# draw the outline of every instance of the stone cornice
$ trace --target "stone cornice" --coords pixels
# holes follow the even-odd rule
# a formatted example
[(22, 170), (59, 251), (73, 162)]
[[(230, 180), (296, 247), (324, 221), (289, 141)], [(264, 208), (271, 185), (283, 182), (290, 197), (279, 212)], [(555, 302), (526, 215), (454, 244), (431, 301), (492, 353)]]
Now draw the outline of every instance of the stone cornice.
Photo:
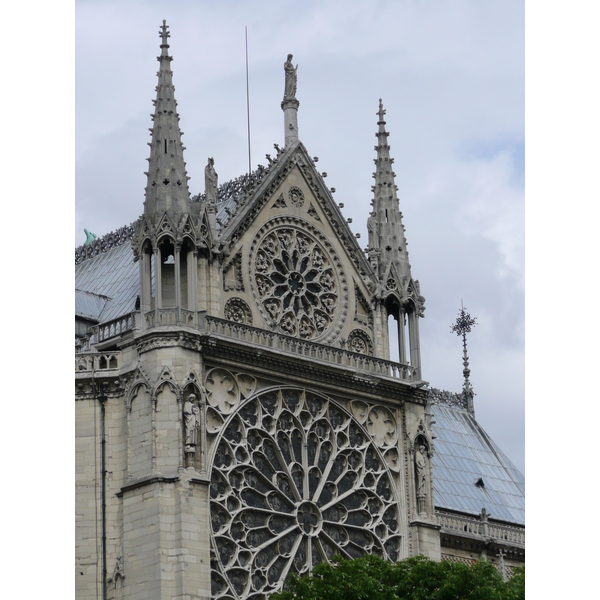
[[(330, 393), (341, 390), (352, 395), (359, 393), (363, 396), (395, 406), (408, 402), (426, 405), (428, 400), (428, 390), (424, 387), (427, 383), (395, 378), (332, 361), (327, 363), (312, 357), (242, 341), (233, 337), (219, 335), (187, 327), (173, 326), (154, 328), (140, 334), (136, 334), (134, 340), (138, 355), (153, 350), (178, 347), (201, 353), (204, 358), (244, 370), (250, 369), (264, 377), (280, 377), (287, 381), (295, 381), (302, 385), (309, 381)], [(118, 379), (131, 369), (128, 364), (119, 369), (101, 372), (77, 372), (77, 380), (81, 388), (78, 392), (78, 397), (87, 397), (91, 390), (84, 389), (82, 379), (88, 382), (93, 376), (116, 380), (114, 394), (122, 387)], [(269, 336), (274, 334), (265, 331)]]
[(359, 393), (364, 398), (370, 397), (375, 400), (397, 406), (405, 401), (426, 405), (427, 399), (427, 390), (419, 389), (404, 381), (397, 381), (363, 372), (344, 366), (320, 364), (308, 357), (293, 356), (277, 351), (236, 344), (234, 340), (221, 340), (211, 336), (204, 341), (202, 353), (205, 358), (215, 360), (228, 366), (245, 370), (250, 369), (259, 375), (272, 377), (283, 376), (287, 382), (295, 381), (302, 385), (308, 381), (330, 393), (342, 390), (353, 395)]
[(184, 329), (180, 327), (163, 327), (151, 329), (135, 339), (138, 354), (142, 354), (148, 351), (159, 348), (172, 347), (180, 347), (198, 351), (202, 351), (202, 334), (192, 329)]

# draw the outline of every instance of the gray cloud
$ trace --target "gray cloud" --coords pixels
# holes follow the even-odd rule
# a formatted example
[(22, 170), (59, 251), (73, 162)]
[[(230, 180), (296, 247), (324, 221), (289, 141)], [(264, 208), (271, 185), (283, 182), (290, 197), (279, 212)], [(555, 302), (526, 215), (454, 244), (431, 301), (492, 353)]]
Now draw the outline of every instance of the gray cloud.
[(299, 133), (310, 154), (321, 157), (317, 168), (328, 173), (327, 184), (336, 188), (335, 197), (366, 245), (366, 220), (370, 205), (378, 98), (383, 98), (413, 274), (420, 281), (427, 308), (421, 327), (424, 374), (433, 386), (458, 391), (462, 383), (461, 342), (449, 332), (462, 300), (479, 322), (468, 339), (477, 415), (485, 429), (520, 469), (524, 470), (524, 10), (523, 2), (484, 3), (475, 1), (421, 2), (269, 2), (117, 2), (103, 0), (76, 2), (76, 244), (84, 242), (83, 226), (100, 235), (134, 220), (142, 211), (146, 163), (159, 48), (158, 27), (165, 17), (171, 29), (172, 64), (192, 194), (203, 191), (203, 169), (208, 156), (213, 156), (221, 182), (247, 171), (244, 28), (248, 24), (253, 167), (273, 151), (273, 142), (283, 144), (283, 120), (280, 105), (283, 89), (283, 62), (290, 51), (298, 65)]

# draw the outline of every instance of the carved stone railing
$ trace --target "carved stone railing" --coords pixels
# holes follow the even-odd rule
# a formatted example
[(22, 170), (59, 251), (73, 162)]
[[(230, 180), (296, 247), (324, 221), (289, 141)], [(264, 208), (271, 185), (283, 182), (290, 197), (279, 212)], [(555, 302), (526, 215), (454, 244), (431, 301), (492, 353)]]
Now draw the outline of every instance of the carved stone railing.
[(133, 312), (96, 326), (97, 331), (95, 333), (95, 342), (101, 342), (121, 334), (127, 331), (130, 331), (139, 327), (139, 312)]
[(490, 538), (503, 541), (514, 544), (525, 545), (525, 529), (520, 527), (502, 524), (494, 522), (485, 522), (476, 517), (471, 517), (436, 511), (436, 516), (439, 524), (442, 528), (442, 532), (450, 533), (455, 532), (465, 535), (483, 538)]
[[(158, 326), (177, 325), (177, 308), (172, 307), (168, 308), (163, 308), (158, 310)], [(189, 327), (195, 327), (196, 317), (196, 311), (184, 309), (180, 309), (181, 325)], [(144, 325), (144, 329), (149, 329), (155, 327), (156, 313), (155, 309), (144, 313), (143, 315)]]
[(436, 512), (436, 515), (439, 523), (443, 529), (479, 536), (483, 536), (483, 524), (479, 519), (456, 515)]
[(346, 367), (374, 375), (390, 377), (401, 380), (411, 381), (416, 380), (414, 368), (408, 365), (377, 358), (369, 355), (352, 352), (347, 350), (305, 340), (209, 316), (205, 316), (205, 328), (208, 333), (220, 337), (234, 339), (254, 345), (320, 361), (330, 364)]
[(507, 542), (525, 545), (525, 530), (520, 528), (507, 525), (502, 525), (493, 523), (489, 523), (489, 536), (497, 540), (502, 540)]
[(77, 354), (75, 358), (75, 369), (77, 373), (96, 371), (108, 371), (121, 368), (122, 356), (121, 351), (113, 351), (115, 352), (99, 353), (85, 353)]

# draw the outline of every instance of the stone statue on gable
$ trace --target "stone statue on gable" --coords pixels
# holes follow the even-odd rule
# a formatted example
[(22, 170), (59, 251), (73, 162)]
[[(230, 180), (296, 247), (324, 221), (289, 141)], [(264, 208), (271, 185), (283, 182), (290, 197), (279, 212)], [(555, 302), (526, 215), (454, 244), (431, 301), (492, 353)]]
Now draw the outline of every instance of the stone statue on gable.
[(206, 202), (209, 203), (216, 204), (218, 196), (218, 175), (214, 168), (214, 158), (210, 157), (207, 165), (205, 168), (205, 188)]
[(285, 80), (284, 101), (289, 100), (296, 100), (295, 96), (297, 87), (297, 71), (298, 65), (295, 67), (293, 66), (292, 61), (293, 55), (288, 53), (287, 60), (284, 64), (285, 76)]

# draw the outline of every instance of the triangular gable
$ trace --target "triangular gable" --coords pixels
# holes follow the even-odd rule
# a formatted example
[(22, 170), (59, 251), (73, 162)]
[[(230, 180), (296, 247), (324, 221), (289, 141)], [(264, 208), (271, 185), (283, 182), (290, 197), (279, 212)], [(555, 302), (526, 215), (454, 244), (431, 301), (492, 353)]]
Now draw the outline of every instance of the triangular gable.
[(276, 162), (270, 166), (268, 173), (245, 204), (225, 225), (221, 234), (221, 242), (232, 247), (250, 226), (270, 201), (274, 208), (292, 205), (304, 201), (291, 189), (289, 198), (280, 197), (274, 198), (274, 194), (289, 174), (297, 167), (315, 198), (308, 200), (308, 214), (321, 223), (321, 218), (313, 203), (317, 204), (318, 208), (327, 220), (336, 234), (364, 283), (373, 292), (378, 280), (364, 254), (324, 181), (301, 141), (281, 154)]

